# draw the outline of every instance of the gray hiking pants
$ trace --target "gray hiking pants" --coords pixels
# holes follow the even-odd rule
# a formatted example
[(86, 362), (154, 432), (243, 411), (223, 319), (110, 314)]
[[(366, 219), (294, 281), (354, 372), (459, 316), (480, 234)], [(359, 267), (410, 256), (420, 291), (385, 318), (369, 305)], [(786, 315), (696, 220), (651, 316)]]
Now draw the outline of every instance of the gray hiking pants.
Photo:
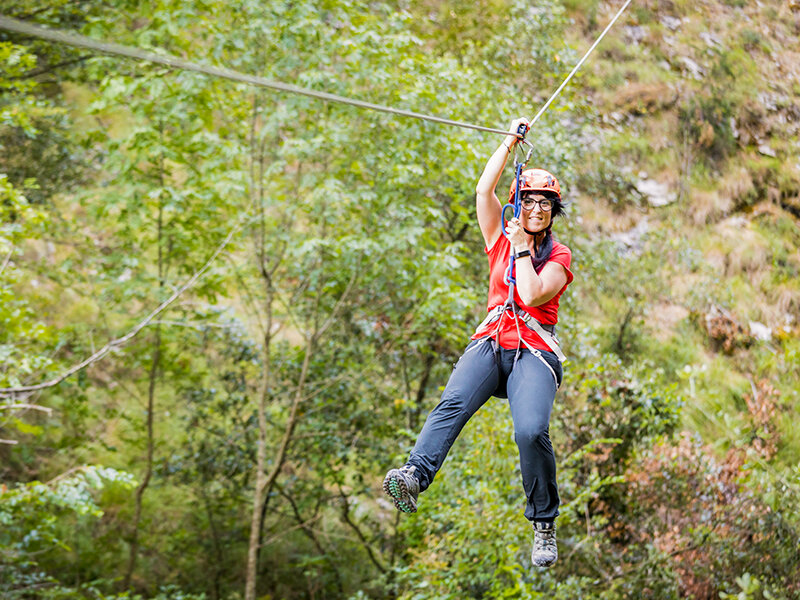
[(420, 483), (420, 491), (427, 489), (442, 465), (448, 452), (466, 423), (491, 396), (508, 398), (514, 425), (515, 440), (519, 450), (524, 493), (527, 499), (525, 516), (529, 521), (552, 522), (558, 514), (559, 499), (557, 487), (555, 458), (549, 435), (549, 422), (557, 387), (554, 374), (560, 384), (562, 373), (561, 365), (552, 352), (542, 351), (538, 357), (527, 349), (511, 350), (498, 347), (493, 339), (483, 338), (470, 343), (454, 368), (440, 401), (427, 418), (407, 462), (415, 467)]

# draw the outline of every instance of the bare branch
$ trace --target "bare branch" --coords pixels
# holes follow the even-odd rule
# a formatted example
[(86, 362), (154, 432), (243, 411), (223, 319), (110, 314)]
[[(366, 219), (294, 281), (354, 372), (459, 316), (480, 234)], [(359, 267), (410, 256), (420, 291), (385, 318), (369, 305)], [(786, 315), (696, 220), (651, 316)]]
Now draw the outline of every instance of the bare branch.
[(355, 532), (373, 564), (376, 566), (381, 573), (386, 573), (387, 571), (386, 567), (379, 562), (373, 551), (372, 547), (356, 523), (351, 520), (350, 513), (350, 507), (348, 499), (341, 485), (337, 483), (341, 500), (342, 500), (342, 515), (344, 520)]
[(151, 322), (151, 325), (161, 325), (170, 326), (191, 328), (199, 331), (203, 331), (208, 328), (229, 329), (233, 326), (229, 324), (210, 323), (212, 322), (205, 323), (187, 322), (167, 320), (158, 320)]
[[(279, 244), (279, 249), (275, 252), (275, 256), (272, 264), (269, 268), (269, 273), (270, 277), (274, 277), (277, 270), (283, 262), (285, 256), (288, 249), (289, 245), (285, 240), (281, 240)], [(288, 225), (287, 223), (283, 223), (284, 226)]]
[(292, 309), (292, 302), (283, 297), (282, 295), (276, 294), (275, 297), (276, 301), (281, 304), (285, 310), (285, 314), (287, 319), (294, 327), (297, 331), (301, 331), (302, 329), (301, 323), (295, 318), (295, 315)]
[(63, 67), (83, 62), (94, 56), (92, 55), (84, 55), (82, 56), (44, 67), (30, 71), (18, 76), (9, 78), (12, 80), (20, 80), (33, 78), (53, 71)]
[(48, 415), (52, 413), (52, 409), (47, 407), (39, 406), (41, 405), (22, 403), (15, 403), (17, 404), (0, 405), (0, 410), (16, 410), (27, 409), (36, 410), (47, 413)]
[(51, 486), (60, 481), (75, 473), (83, 472), (86, 468), (85, 464), (79, 466), (73, 467), (62, 473), (50, 480), (44, 483), (48, 486)]
[(261, 547), (265, 547), (283, 537), (292, 531), (299, 529), (308, 527), (311, 524), (321, 519), (323, 515), (317, 515), (312, 518), (304, 522), (289, 528), (280, 529), (282, 530), (273, 536), (265, 540), (261, 543)]
[(353, 273), (345, 289), (338, 299), (330, 314), (323, 324), (315, 333), (315, 338), (316, 340), (320, 339), (325, 332), (335, 321), (343, 305), (346, 298), (352, 290), (358, 276), (358, 270), (354, 269)]
[(13, 249), (14, 248), (10, 249), (5, 258), (3, 262), (2, 266), (0, 266), (0, 276), (1, 276), (7, 266), (8, 265), (13, 254)]
[[(318, 385), (311, 391), (302, 398), (302, 402), (305, 402), (319, 395), (327, 389), (338, 383), (345, 381), (352, 380), (352, 374), (344, 373), (316, 382)], [(336, 402), (339, 402), (338, 398)], [(314, 410), (306, 412), (312, 412)]]
[(22, 395), (26, 396), (33, 392), (56, 386), (69, 377), (101, 359), (113, 350), (123, 346), (134, 337), (161, 313), (173, 303), (179, 296), (196, 282), (208, 269), (212, 263), (239, 230), (240, 224), (231, 229), (224, 241), (217, 248), (202, 268), (196, 272), (166, 300), (162, 303), (129, 332), (122, 337), (112, 340), (85, 360), (70, 368), (54, 379), (34, 385), (11, 388), (0, 388), (0, 397)]
[(231, 265), (237, 281), (244, 292), (245, 301), (249, 306), (251, 312), (257, 321), (262, 334), (266, 334), (266, 329), (252, 293), (247, 283), (242, 276), (237, 265), (230, 255), (226, 254), (225, 257)]

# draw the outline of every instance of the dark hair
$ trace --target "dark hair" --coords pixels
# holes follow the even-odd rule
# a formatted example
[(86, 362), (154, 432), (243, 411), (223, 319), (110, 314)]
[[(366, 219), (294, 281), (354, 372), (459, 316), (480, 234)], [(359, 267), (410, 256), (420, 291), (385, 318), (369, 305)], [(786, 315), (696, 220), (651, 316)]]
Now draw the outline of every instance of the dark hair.
[(548, 193), (544, 195), (553, 201), (553, 207), (551, 211), (551, 217), (553, 218), (561, 216), (564, 216), (565, 210), (565, 205), (560, 196), (553, 193)]
[(536, 272), (539, 273), (545, 264), (549, 259), (553, 248), (553, 237), (549, 226), (545, 232), (545, 236), (543, 242), (535, 247), (535, 253), (532, 257), (533, 265)]
[(551, 210), (551, 222), (546, 230), (544, 239), (541, 244), (535, 246), (535, 253), (532, 257), (533, 265), (536, 272), (539, 273), (550, 257), (553, 249), (553, 235), (551, 230), (552, 224), (552, 220), (559, 216), (563, 217), (565, 213), (565, 206), (562, 200), (556, 194), (547, 194), (547, 197), (553, 200), (553, 206)]

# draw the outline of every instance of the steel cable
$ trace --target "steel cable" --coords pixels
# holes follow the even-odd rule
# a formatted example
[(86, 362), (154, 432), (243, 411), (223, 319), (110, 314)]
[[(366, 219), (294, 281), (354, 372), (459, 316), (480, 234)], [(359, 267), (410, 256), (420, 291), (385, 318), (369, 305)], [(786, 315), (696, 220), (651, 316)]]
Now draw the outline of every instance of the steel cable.
[[(159, 64), (172, 68), (195, 72), (261, 87), (307, 96), (325, 101), (341, 103), (361, 108), (443, 124), (485, 132), (509, 135), (508, 131), (473, 124), (367, 102), (271, 80), (262, 77), (244, 74), (230, 69), (199, 64), (184, 60), (169, 54), (159, 54), (110, 42), (100, 42), (81, 35), (46, 28), (8, 17), (0, 14), (0, 29), (11, 31), (62, 44)], [(632, 0), (627, 0), (592, 45), (560, 85), (530, 121), (528, 125), (533, 126), (569, 82), (625, 10)]]
[(244, 74), (230, 69), (199, 64), (184, 60), (169, 54), (159, 54), (110, 42), (100, 42), (84, 36), (43, 27), (0, 15), (0, 29), (11, 31), (62, 44), (91, 50), (106, 54), (116, 55), (163, 65), (172, 68), (195, 72), (261, 87), (302, 95), (326, 101), (346, 104), (361, 108), (443, 124), (486, 132), (509, 135), (507, 130), (486, 127), (367, 102), (305, 88), (257, 76)]
[(551, 96), (529, 123), (530, 128), (537, 122), (540, 117), (572, 78), (588, 57), (622, 14), (632, 0), (626, 0), (625, 4), (619, 10), (600, 35), (568, 75), (562, 83)]

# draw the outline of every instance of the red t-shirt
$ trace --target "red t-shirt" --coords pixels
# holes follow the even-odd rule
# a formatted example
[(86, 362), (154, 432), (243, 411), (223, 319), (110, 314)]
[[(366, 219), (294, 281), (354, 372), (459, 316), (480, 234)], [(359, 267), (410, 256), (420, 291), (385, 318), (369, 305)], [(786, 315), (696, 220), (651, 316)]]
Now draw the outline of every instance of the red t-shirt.
[[(553, 239), (553, 249), (548, 262), (555, 262), (563, 266), (567, 275), (567, 281), (563, 288), (550, 300), (536, 307), (527, 306), (522, 302), (516, 288), (514, 298), (519, 306), (543, 324), (557, 324), (559, 299), (567, 287), (573, 280), (573, 275), (570, 270), (571, 260), (571, 250), (566, 246)], [(508, 265), (510, 243), (505, 236), (501, 235), (491, 249), (484, 249), (488, 256), (490, 268), (490, 277), (487, 312), (507, 301), (509, 288), (503, 279)], [(512, 349), (517, 348), (519, 344), (516, 319), (509, 310), (502, 317), (498, 342), (503, 348)], [(527, 327), (523, 322), (519, 321), (519, 330), (524, 340), (537, 349), (550, 351), (549, 346), (534, 332)], [(470, 339), (475, 339), (493, 334), (498, 325), (496, 321), (477, 331)], [(514, 275), (516, 275), (516, 263), (520, 260), (532, 260), (528, 256), (515, 261)]]

